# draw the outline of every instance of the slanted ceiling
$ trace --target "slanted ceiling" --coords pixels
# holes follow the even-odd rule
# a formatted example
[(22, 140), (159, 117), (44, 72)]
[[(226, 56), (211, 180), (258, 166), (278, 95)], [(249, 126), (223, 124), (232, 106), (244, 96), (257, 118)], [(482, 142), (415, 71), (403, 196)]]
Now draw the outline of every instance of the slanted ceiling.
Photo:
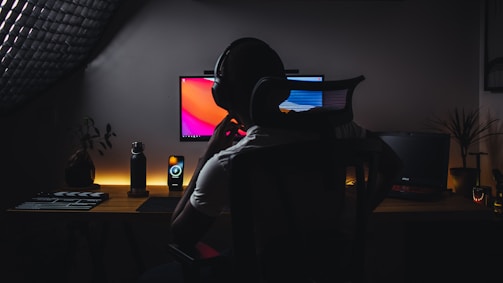
[(86, 64), (110, 20), (122, 1), (118, 0), (0, 0), (0, 39), (1, 43), (0, 52), (0, 114), (10, 113), (41, 94), (46, 89), (70, 72)]

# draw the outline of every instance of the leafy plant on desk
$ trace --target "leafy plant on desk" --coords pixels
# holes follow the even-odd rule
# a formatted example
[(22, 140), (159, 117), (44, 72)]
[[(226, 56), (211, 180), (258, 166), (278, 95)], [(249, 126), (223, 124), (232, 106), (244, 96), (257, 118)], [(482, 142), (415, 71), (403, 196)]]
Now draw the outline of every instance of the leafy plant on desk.
[(482, 121), (480, 119), (480, 108), (469, 110), (455, 108), (452, 112), (448, 113), (447, 118), (443, 118), (435, 117), (429, 120), (429, 126), (434, 129), (442, 131), (450, 134), (460, 147), (460, 155), (462, 162), (462, 168), (467, 168), (467, 156), (469, 152), (469, 148), (473, 145), (491, 136), (503, 134), (499, 132), (491, 132), (492, 127), (495, 126), (499, 119), (489, 119)]
[(88, 116), (84, 116), (78, 125), (71, 129), (70, 128), (71, 134), (78, 140), (78, 147), (75, 153), (70, 158), (65, 169), (65, 179), (67, 184), (71, 187), (85, 187), (92, 186), (94, 182), (95, 172), (95, 168), (94, 163), (89, 153), (89, 150), (94, 150), (98, 151), (99, 155), (103, 156), (105, 151), (112, 148), (111, 138), (116, 136), (116, 134), (112, 129), (111, 123), (107, 123), (103, 133), (95, 124), (94, 119)]
[(79, 149), (88, 150), (92, 150), (96, 149), (101, 156), (103, 156), (105, 151), (112, 148), (111, 138), (116, 136), (116, 133), (112, 131), (112, 127), (110, 123), (107, 123), (103, 135), (100, 129), (96, 126), (93, 118), (87, 116), (82, 118), (81, 123), (71, 129), (71, 133), (77, 138), (79, 145)]
[(479, 168), (467, 168), (467, 157), (471, 146), (492, 136), (503, 134), (502, 132), (497, 132), (493, 131), (496, 127), (500, 119), (492, 118), (488, 118), (484, 120), (480, 118), (480, 108), (477, 108), (469, 110), (454, 108), (454, 110), (448, 114), (446, 118), (434, 117), (428, 121), (429, 127), (449, 134), (456, 142), (459, 146), (459, 151), (462, 162), (462, 167), (454, 168), (450, 168), (450, 172), (453, 179), (456, 192), (460, 192), (467, 197), (472, 197), (472, 190), (473, 186), (478, 185), (479, 179)]

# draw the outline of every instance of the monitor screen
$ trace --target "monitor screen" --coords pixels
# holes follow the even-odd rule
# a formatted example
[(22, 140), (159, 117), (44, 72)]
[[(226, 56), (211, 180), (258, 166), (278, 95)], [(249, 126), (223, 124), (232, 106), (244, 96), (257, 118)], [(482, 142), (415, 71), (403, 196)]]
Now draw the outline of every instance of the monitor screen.
[[(179, 80), (180, 100), (180, 141), (208, 141), (212, 134), (216, 125), (225, 117), (227, 111), (216, 105), (213, 99), (211, 91), (214, 78), (213, 76), (208, 75), (206, 76), (180, 76)], [(322, 106), (323, 95), (321, 91), (297, 91), (291, 91), (290, 97), (281, 104), (280, 108), (286, 111), (291, 110), (300, 111), (304, 111), (313, 107)], [(324, 81), (324, 75), (289, 75), (287, 79), (309, 81)], [(244, 136), (246, 132), (239, 132), (239, 136)]]
[(426, 132), (380, 132), (379, 135), (396, 153), (401, 159), (404, 165), (403, 170), (395, 182), (395, 185), (416, 186), (422, 187), (437, 188), (443, 190), (447, 189), (449, 160), (450, 142), (450, 134)]

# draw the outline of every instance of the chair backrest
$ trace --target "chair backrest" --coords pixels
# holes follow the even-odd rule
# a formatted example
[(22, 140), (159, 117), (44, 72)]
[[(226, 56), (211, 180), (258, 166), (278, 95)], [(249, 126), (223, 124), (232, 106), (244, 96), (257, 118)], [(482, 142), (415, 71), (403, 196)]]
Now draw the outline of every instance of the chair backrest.
[[(336, 282), (333, 276), (341, 280), (341, 275), (336, 273), (349, 268), (345, 264), (350, 263), (349, 267), (356, 268), (347, 276), (353, 280), (358, 281), (354, 276), (363, 275), (366, 220), (369, 212), (367, 203), (368, 193), (376, 183), (376, 166), (381, 148), (379, 141), (369, 139), (346, 139), (336, 140), (326, 139), (280, 145), (246, 151), (234, 156), (231, 162), (231, 177), (230, 204), (233, 234), (235, 274), (241, 275), (240, 282), (267, 282), (272, 282), (270, 276), (283, 282), (290, 282), (294, 279), (304, 282), (313, 279), (324, 282)], [(355, 190), (356, 200), (353, 240), (351, 253), (343, 252), (348, 243), (341, 243), (341, 228), (344, 220), (340, 217), (345, 214), (340, 208), (351, 206), (349, 202), (344, 201), (347, 190)], [(346, 168), (355, 168), (356, 182), (354, 189), (346, 189)], [(293, 276), (286, 281), (285, 276)]]
[[(240, 275), (239, 282), (331, 282), (344, 281), (349, 278), (355, 282), (363, 281), (364, 257), (364, 245), (367, 217), (370, 212), (368, 204), (368, 193), (375, 189), (379, 154), (382, 150), (380, 141), (372, 138), (338, 139), (335, 128), (340, 125), (349, 123), (353, 119), (352, 102), (353, 89), (365, 78), (361, 77), (339, 81), (309, 82), (272, 78), (264, 78), (256, 85), (251, 104), (251, 114), (255, 123), (261, 126), (294, 129), (302, 131), (317, 131), (320, 138), (312, 141), (295, 142), (243, 151), (232, 158), (230, 165), (231, 184), (230, 189), (230, 205), (233, 234), (233, 245), (235, 274)], [(282, 114), (266, 112), (262, 107), (271, 91), (287, 91), (292, 90), (323, 91), (323, 107), (318, 111)], [(351, 219), (352, 236), (349, 246), (344, 231), (347, 218)], [(356, 180), (353, 190), (347, 188), (348, 174)], [(347, 277), (338, 273), (344, 270)], [(350, 201), (354, 194), (354, 204)], [(350, 213), (352, 206), (355, 213)]]
[[(251, 116), (255, 124), (267, 127), (273, 127), (288, 128), (300, 130), (317, 130), (323, 133), (336, 126), (350, 122), (353, 118), (353, 92), (357, 85), (365, 79), (363, 75), (348, 79), (316, 82), (310, 81), (299, 81), (282, 78), (268, 77), (262, 78), (255, 87), (250, 106), (250, 110)], [(321, 93), (322, 106), (315, 109), (319, 111), (312, 111), (295, 113), (289, 112), (288, 115), (277, 115), (277, 113), (270, 113), (266, 110), (264, 110), (264, 106), (268, 104), (267, 98), (275, 92), (292, 92), (290, 91), (315, 92)]]

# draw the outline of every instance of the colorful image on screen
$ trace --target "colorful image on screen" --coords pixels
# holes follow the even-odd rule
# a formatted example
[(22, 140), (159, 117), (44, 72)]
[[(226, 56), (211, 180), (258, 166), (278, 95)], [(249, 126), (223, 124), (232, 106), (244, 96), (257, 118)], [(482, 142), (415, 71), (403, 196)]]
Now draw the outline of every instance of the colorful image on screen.
[[(282, 103), (279, 106), (281, 110), (286, 112), (292, 110), (299, 112), (306, 111), (314, 107), (321, 107), (323, 102), (323, 93), (320, 91), (294, 90), (292, 90), (289, 97)], [(293, 80), (308, 81), (323, 81), (323, 76), (291, 76), (286, 78)]]
[[(213, 83), (213, 76), (180, 76), (180, 141), (207, 141), (211, 136), (215, 127), (228, 112), (216, 105), (213, 99), (211, 91)], [(300, 111), (304, 111), (313, 107), (322, 106), (322, 91), (292, 91), (289, 98), (280, 105), (281, 109), (286, 111), (291, 110)], [(289, 76), (288, 79), (311, 81), (323, 81), (323, 75), (308, 75), (304, 76)], [(239, 132), (240, 136), (244, 136), (246, 132)]]

